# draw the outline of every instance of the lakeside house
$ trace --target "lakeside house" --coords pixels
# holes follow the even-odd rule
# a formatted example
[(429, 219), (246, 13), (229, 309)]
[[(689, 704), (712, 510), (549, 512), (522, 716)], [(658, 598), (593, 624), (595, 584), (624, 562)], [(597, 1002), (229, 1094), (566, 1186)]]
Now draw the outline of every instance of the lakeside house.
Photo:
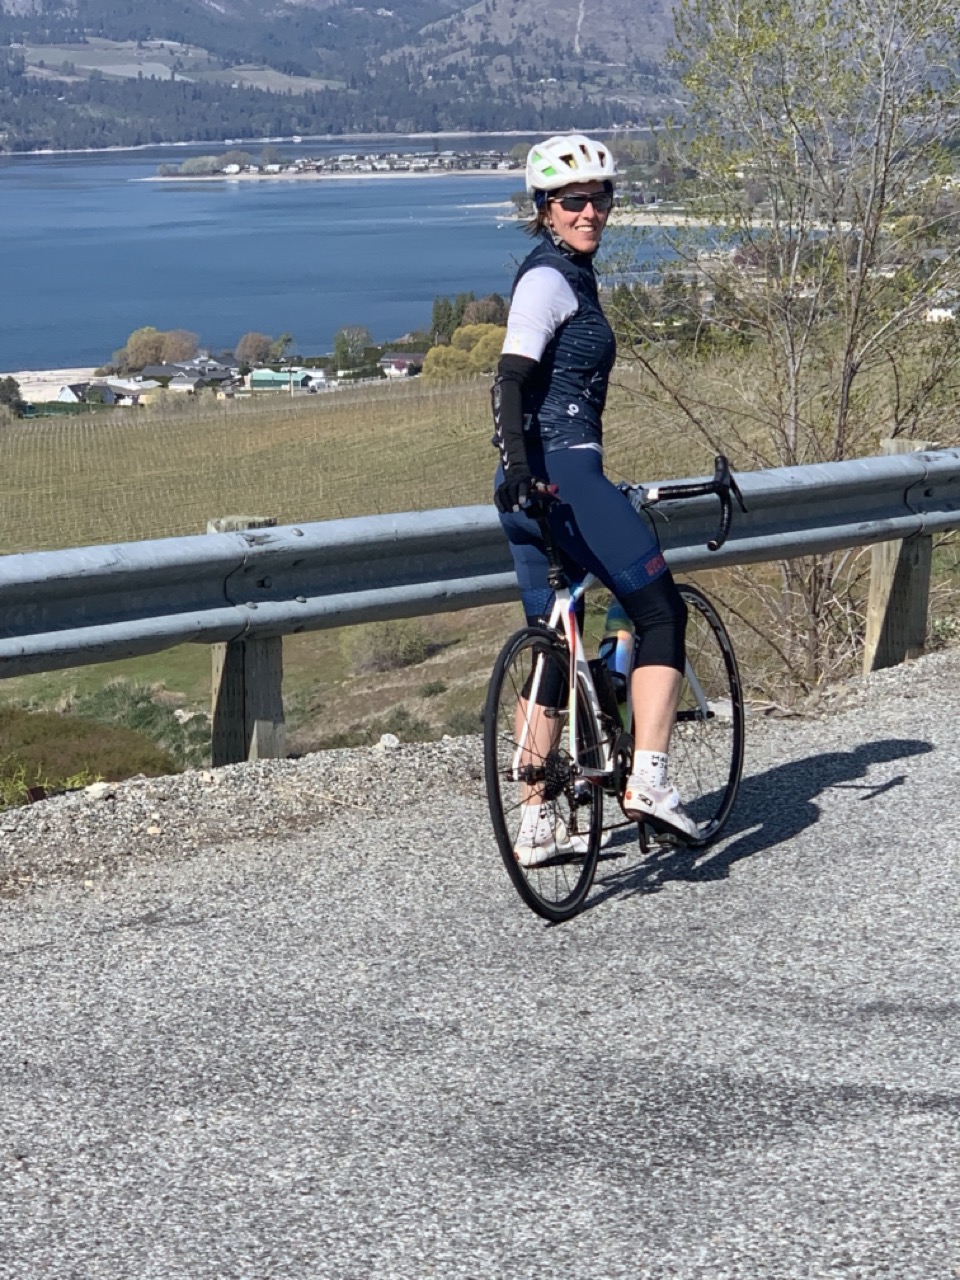
[(91, 382), (80, 382), (62, 385), (56, 399), (58, 403), (78, 404), (86, 402), (86, 395)]
[(279, 370), (267, 367), (252, 370), (248, 376), (248, 385), (251, 391), (286, 391), (292, 394), (310, 392), (326, 386), (326, 375), (322, 369), (292, 368), (283, 368)]
[(158, 381), (140, 378), (106, 378), (97, 380), (62, 385), (55, 403), (68, 404), (94, 404), (112, 406), (137, 406), (142, 398), (150, 393), (160, 390), (161, 385)]
[(425, 359), (425, 353), (387, 352), (380, 359), (378, 364), (388, 378), (410, 377), (420, 373)]

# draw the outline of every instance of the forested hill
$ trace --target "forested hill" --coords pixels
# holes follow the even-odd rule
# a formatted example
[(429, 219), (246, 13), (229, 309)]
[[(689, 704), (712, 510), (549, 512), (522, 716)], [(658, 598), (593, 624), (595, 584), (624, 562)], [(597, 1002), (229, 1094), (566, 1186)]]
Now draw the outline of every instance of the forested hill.
[(461, 0), (399, 0), (388, 7), (328, 3), (324, 0), (280, 0), (267, 17), (256, 0), (224, 0), (215, 7), (199, 0), (73, 0), (0, 0), (0, 150), (20, 150), (321, 133), (590, 128), (647, 121), (660, 115), (673, 90), (658, 64), (670, 31), (666, 0), (485, 0), (468, 6)]

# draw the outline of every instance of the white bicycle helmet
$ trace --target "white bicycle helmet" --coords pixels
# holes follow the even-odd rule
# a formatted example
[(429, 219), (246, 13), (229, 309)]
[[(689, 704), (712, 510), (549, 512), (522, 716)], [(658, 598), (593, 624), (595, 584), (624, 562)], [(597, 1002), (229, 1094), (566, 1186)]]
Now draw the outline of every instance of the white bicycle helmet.
[(528, 195), (556, 190), (577, 181), (612, 181), (617, 175), (614, 158), (606, 145), (581, 134), (553, 136), (533, 146), (528, 153), (526, 168), (526, 190)]

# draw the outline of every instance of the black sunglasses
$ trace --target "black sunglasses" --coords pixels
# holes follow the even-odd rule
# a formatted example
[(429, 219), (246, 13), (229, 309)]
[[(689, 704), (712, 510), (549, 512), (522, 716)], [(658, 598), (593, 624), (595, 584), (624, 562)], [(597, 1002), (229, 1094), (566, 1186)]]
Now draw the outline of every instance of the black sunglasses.
[(597, 213), (609, 212), (613, 206), (614, 196), (606, 191), (593, 194), (585, 193), (571, 193), (561, 196), (551, 197), (551, 202), (557, 203), (567, 212), (582, 212), (590, 203)]

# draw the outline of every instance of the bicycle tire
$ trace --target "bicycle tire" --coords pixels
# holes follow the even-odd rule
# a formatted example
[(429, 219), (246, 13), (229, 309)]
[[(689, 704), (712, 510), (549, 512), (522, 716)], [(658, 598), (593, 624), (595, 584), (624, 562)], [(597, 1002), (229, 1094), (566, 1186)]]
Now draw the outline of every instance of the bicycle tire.
[(687, 674), (682, 685), (676, 725), (671, 739), (670, 758), (671, 779), (679, 790), (686, 810), (700, 827), (700, 837), (689, 844), (700, 849), (718, 837), (737, 798), (743, 766), (745, 733), (743, 693), (735, 654), (728, 632), (708, 597), (697, 587), (684, 583), (677, 585), (689, 611), (686, 635), (687, 661), (705, 696), (708, 710), (705, 716)]
[[(496, 660), (488, 689), (484, 715), (484, 759), (487, 794), (493, 828), (508, 875), (526, 905), (543, 918), (555, 922), (569, 919), (580, 909), (592, 885), (600, 851), (603, 805), (602, 789), (576, 776), (569, 753), (568, 710), (569, 655), (566, 644), (554, 632), (540, 628), (523, 628), (507, 641)], [(534, 866), (522, 866), (515, 851), (521, 824), (521, 804), (538, 794), (553, 827), (557, 848), (548, 858)], [(577, 700), (578, 750), (581, 763), (600, 768), (601, 751), (597, 726), (582, 688)], [(555, 693), (546, 706), (524, 696), (551, 678)], [(546, 731), (550, 739), (546, 749), (534, 740)]]

